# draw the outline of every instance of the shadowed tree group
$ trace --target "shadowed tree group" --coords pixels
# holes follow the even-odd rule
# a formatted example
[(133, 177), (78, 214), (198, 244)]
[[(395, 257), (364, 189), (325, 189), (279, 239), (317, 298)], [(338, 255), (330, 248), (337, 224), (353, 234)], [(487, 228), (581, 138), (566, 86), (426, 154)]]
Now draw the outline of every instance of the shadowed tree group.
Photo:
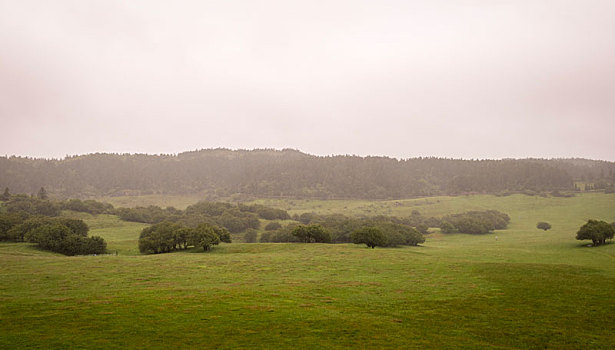
[(162, 222), (143, 229), (140, 235), (138, 245), (141, 253), (165, 253), (177, 250), (186, 249), (190, 247), (201, 247), (206, 251), (210, 250), (212, 246), (216, 245), (222, 242), (231, 243), (230, 233), (226, 229), (211, 225), (207, 223), (202, 223), (193, 228), (176, 223), (170, 222)]

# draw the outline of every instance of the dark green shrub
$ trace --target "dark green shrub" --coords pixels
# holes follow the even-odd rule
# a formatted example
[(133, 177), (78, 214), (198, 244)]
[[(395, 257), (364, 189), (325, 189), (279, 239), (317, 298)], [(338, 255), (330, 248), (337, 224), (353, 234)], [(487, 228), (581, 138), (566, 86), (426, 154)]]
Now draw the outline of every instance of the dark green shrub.
[(292, 230), (292, 235), (296, 237), (300, 242), (309, 243), (331, 243), (331, 237), (329, 233), (320, 225), (315, 225), (310, 225), (306, 226), (302, 225), (299, 225)]
[(283, 227), (282, 226), (280, 223), (276, 222), (271, 222), (267, 224), (264, 229), (267, 231), (272, 231), (277, 230)]
[(244, 241), (247, 243), (255, 243), (257, 240), (257, 231), (253, 229), (247, 229), (244, 235)]
[(552, 228), (552, 227), (549, 223), (545, 222), (538, 222), (536, 226), (539, 229), (546, 231)]

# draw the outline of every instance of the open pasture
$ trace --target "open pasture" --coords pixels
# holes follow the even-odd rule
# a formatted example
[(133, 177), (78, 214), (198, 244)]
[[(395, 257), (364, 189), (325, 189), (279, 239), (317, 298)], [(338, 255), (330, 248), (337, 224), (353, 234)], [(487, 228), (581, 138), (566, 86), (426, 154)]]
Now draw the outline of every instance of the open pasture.
[[(478, 209), (496, 209), (511, 215), (509, 229), (486, 235), (441, 234), (433, 228), (422, 247), (369, 249), (351, 244), (222, 244), (207, 254), (198, 249), (159, 255), (139, 255), (136, 244), (142, 224), (121, 222), (114, 216), (75, 214), (90, 224), (90, 234), (105, 237), (110, 251), (119, 255), (67, 257), (38, 250), (27, 244), (0, 243), (0, 348), (346, 348), (350, 347), (371, 348), (612, 348), (615, 341), (615, 303), (611, 302), (615, 279), (615, 243), (592, 249), (573, 239), (577, 229), (588, 217), (615, 222), (615, 195), (585, 194), (570, 198), (535, 197), (516, 195), (505, 197), (483, 196), (438, 197), (393, 201), (336, 201), (264, 200), (258, 202), (289, 210), (291, 215), (306, 212), (405, 216), (418, 209), (426, 217)], [(539, 220), (553, 224), (553, 229), (545, 232), (534, 227)]]

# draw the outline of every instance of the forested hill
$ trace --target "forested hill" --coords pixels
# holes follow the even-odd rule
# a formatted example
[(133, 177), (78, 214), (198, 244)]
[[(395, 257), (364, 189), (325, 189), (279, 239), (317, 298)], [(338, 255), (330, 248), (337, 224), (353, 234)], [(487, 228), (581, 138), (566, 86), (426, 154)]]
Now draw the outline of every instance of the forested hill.
[(239, 150), (213, 149), (188, 152), (174, 155), (113, 154), (93, 154), (69, 157), (61, 160), (49, 160), (18, 157), (0, 157), (0, 188), (8, 187), (11, 193), (35, 193), (42, 187), (56, 197), (85, 197), (106, 195), (149, 194), (192, 194), (199, 193), (220, 197), (235, 195), (250, 197), (339, 198), (381, 199), (475, 192), (494, 193), (525, 191), (575, 190), (574, 180), (590, 182), (596, 188), (608, 187), (615, 179), (615, 163), (580, 159), (541, 160), (537, 159), (511, 160), (466, 160), (435, 158), (416, 158), (401, 160), (383, 157), (333, 156), (322, 157), (310, 155), (294, 150)]

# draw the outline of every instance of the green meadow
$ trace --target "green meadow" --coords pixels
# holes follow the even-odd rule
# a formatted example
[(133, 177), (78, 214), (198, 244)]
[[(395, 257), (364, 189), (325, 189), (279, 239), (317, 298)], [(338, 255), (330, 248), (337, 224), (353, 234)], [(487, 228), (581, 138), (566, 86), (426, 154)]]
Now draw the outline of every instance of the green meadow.
[[(425, 216), (436, 216), (478, 209), (494, 209), (507, 213), (512, 219), (508, 229), (485, 235), (443, 234), (432, 228), (422, 247), (374, 248), (349, 244), (253, 244), (241, 243), (221, 244), (208, 253), (198, 249), (155, 255), (139, 255), (137, 247), (139, 232), (147, 225), (120, 221), (117, 217), (67, 212), (63, 214), (83, 219), (90, 225), (90, 235), (99, 235), (106, 239), (111, 255), (69, 257), (42, 251), (27, 243), (0, 243), (0, 349), (53, 348), (107, 349), (114, 348), (268, 348), (495, 348), (612, 349), (615, 345), (615, 243), (595, 248), (574, 239), (576, 231), (589, 218), (615, 222), (615, 194), (588, 193), (569, 198), (516, 195), (501, 197), (485, 195), (382, 201), (257, 200), (297, 215), (304, 212), (407, 216), (415, 209)], [(113, 204), (185, 206), (198, 200), (192, 198), (152, 196), (145, 198), (116, 198)], [(535, 228), (537, 221), (547, 221), (554, 227), (546, 232)]]

